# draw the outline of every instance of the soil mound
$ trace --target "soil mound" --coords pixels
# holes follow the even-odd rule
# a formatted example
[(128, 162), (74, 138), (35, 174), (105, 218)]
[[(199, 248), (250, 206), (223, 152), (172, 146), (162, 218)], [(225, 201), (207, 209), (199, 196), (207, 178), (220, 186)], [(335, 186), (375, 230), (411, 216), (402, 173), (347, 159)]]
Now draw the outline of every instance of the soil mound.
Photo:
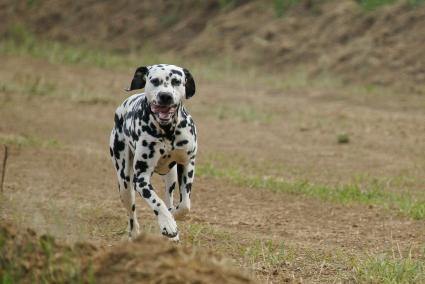
[(0, 224), (0, 274), (5, 282), (16, 283), (67, 283), (71, 282), (86, 283), (188, 283), (253, 283), (255, 282), (234, 269), (230, 264), (211, 255), (192, 251), (188, 248), (182, 248), (164, 239), (143, 235), (134, 242), (126, 242), (116, 247), (104, 250), (88, 243), (78, 243), (71, 247), (58, 243), (52, 236), (44, 235), (39, 238), (33, 230), (20, 230), (11, 224)]
[(168, 241), (145, 235), (141, 235), (138, 239), (131, 243), (124, 244), (106, 253), (95, 259), (94, 264), (95, 275), (98, 283), (122, 283), (122, 279), (126, 279), (130, 283), (242, 283), (254, 283), (252, 280), (233, 269), (231, 264), (221, 261), (213, 256), (197, 253), (173, 244)]
[(0, 274), (4, 283), (68, 283), (71, 281), (80, 282), (87, 280), (89, 276), (83, 273), (83, 267), (87, 266), (91, 257), (100, 250), (96, 247), (88, 243), (78, 243), (73, 247), (57, 243), (53, 237), (48, 235), (44, 235), (37, 237), (36, 233), (30, 229), (22, 230), (9, 223), (0, 224)]
[(325, 1), (321, 2), (305, 1), (289, 10), (283, 17), (277, 18), (272, 6), (267, 6), (260, 2), (252, 2), (210, 20), (203, 32), (192, 41), (191, 45), (186, 48), (187, 54), (214, 54), (219, 50), (232, 54), (241, 61), (254, 63), (269, 68), (290, 72), (295, 66), (305, 66), (312, 76), (327, 72), (338, 74), (347, 81), (362, 82), (385, 86), (389, 85), (407, 88), (412, 91), (424, 91), (425, 75), (425, 50), (423, 46), (425, 39), (425, 5), (415, 6), (402, 1), (394, 5), (385, 6), (374, 11), (366, 12), (354, 1)]

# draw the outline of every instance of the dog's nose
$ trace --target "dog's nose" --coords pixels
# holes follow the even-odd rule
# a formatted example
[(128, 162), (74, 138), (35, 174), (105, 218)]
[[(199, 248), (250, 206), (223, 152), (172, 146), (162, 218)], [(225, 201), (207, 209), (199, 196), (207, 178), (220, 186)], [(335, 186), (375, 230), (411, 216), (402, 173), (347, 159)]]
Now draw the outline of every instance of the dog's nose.
[(159, 93), (158, 94), (158, 103), (161, 105), (168, 105), (172, 104), (173, 100), (172, 94), (167, 92), (161, 92)]

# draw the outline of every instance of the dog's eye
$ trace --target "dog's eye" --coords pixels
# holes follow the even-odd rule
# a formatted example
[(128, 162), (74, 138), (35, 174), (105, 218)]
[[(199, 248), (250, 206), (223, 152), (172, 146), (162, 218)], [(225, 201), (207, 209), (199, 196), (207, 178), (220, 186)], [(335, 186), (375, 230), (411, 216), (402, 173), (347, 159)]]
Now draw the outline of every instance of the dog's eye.
[(179, 86), (181, 83), (181, 81), (177, 79), (173, 78), (171, 81), (171, 84), (174, 86)]
[(157, 78), (155, 78), (150, 81), (155, 87), (156, 87), (160, 85), (160, 80)]

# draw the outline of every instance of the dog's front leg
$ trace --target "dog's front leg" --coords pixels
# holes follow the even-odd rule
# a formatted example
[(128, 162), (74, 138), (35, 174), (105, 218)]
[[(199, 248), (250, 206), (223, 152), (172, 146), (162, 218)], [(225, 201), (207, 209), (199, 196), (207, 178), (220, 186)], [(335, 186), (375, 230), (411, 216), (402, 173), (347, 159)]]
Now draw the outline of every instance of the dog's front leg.
[(159, 153), (155, 154), (155, 150), (151, 146), (149, 150), (146, 146), (140, 150), (136, 150), (136, 154), (134, 160), (134, 186), (136, 191), (141, 195), (151, 208), (157, 217), (160, 230), (163, 235), (173, 239), (174, 240), (178, 240), (178, 228), (173, 216), (169, 211), (166, 205), (158, 196), (155, 192), (151, 184), (151, 176), (159, 157)]
[(195, 172), (195, 158), (192, 158), (189, 163), (183, 166), (183, 170), (181, 178), (180, 191), (180, 203), (176, 207), (176, 211), (175, 209), (174, 215), (176, 219), (180, 219), (189, 213), (191, 205), (191, 201), (190, 199)]

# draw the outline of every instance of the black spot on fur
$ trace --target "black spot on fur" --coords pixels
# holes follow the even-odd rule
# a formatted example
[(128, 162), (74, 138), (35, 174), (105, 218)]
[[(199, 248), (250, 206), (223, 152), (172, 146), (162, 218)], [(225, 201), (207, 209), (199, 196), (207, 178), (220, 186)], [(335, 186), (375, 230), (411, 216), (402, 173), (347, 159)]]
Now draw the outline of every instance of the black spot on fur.
[(172, 169), (176, 164), (176, 162), (174, 161), (170, 163), (168, 167), (170, 168), (168, 169)]
[(128, 221), (130, 221), (130, 231), (134, 230), (133, 229), (134, 224), (134, 220), (132, 218)]
[(133, 204), (132, 206), (132, 210), (134, 213), (135, 209), (135, 204)]
[(187, 126), (187, 121), (186, 120), (182, 120), (177, 127), (179, 128), (183, 128)]
[(123, 124), (124, 120), (122, 116), (120, 117), (116, 114), (115, 113), (114, 120), (115, 124), (115, 128), (121, 133), (122, 132)]
[(169, 194), (171, 195), (175, 189), (176, 182), (172, 182), (174, 183), (170, 186), (169, 190)]
[(192, 170), (188, 172), (188, 177), (191, 178), (193, 177), (193, 170)]
[(126, 160), (124, 158), (122, 161), (122, 167), (120, 173), (120, 177), (125, 180), (126, 178), (125, 173), (125, 169), (126, 163), (125, 165)]
[(177, 167), (178, 180), (179, 184), (179, 188), (181, 188), (182, 183), (182, 179), (183, 175), (184, 166), (180, 164), (178, 164)]
[(157, 210), (153, 210), (155, 215), (158, 216), (158, 214), (159, 214)]
[(116, 132), (114, 139), (113, 152), (116, 159), (120, 159), (120, 152), (124, 150), (125, 146), (124, 141), (120, 141), (117, 133)]
[(149, 189), (147, 188), (143, 188), (143, 192), (142, 190), (143, 196), (145, 198), (149, 198), (151, 197), (151, 193)]
[(182, 72), (174, 69), (173, 69), (170, 71), (174, 74), (178, 74), (177, 75), (181, 76), (184, 74)]
[(176, 146), (182, 146), (186, 144), (188, 144), (188, 140), (180, 140), (182, 141), (178, 141), (176, 144)]
[(152, 124), (151, 127), (150, 127), (146, 125), (141, 127), (143, 132), (148, 134), (153, 137), (157, 138), (158, 136), (157, 131), (156, 133), (156, 128), (152, 127)]
[(135, 165), (135, 169), (137, 170), (137, 173), (144, 173), (146, 172), (148, 168), (148, 164), (144, 161), (138, 160), (140, 161), (137, 161)]
[(160, 203), (157, 203), (156, 206), (159, 207), (160, 205)]
[(143, 140), (142, 142), (142, 146), (147, 146), (148, 144), (146, 140)]
[(139, 136), (135, 131), (131, 131), (131, 136), (134, 141), (138, 141), (139, 137)]
[(113, 156), (113, 152), (112, 148), (109, 148), (111, 157)]
[(149, 146), (150, 153), (149, 154), (149, 158), (153, 158), (155, 153), (155, 149), (156, 141), (155, 143), (154, 141), (150, 143)]
[(190, 193), (192, 189), (192, 183), (188, 183), (186, 187), (187, 194), (188, 193)]
[(165, 152), (165, 150), (164, 149), (160, 149), (160, 153), (162, 156)]

